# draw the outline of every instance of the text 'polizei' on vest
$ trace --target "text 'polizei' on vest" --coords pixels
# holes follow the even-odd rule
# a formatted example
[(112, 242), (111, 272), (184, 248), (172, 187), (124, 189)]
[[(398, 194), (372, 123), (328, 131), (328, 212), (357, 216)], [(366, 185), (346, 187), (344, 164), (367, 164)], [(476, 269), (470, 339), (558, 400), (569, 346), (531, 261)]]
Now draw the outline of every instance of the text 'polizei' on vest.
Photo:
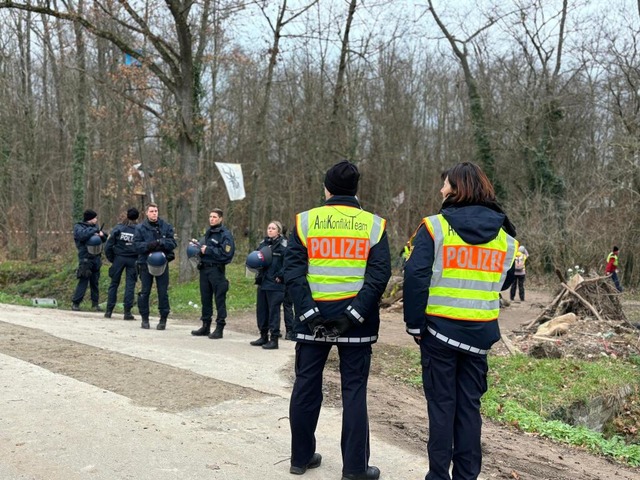
[(444, 268), (472, 270), (476, 270), (488, 272), (499, 273), (502, 271), (505, 258), (505, 252), (493, 249), (484, 248), (476, 246), (456, 245), (449, 245), (444, 247)]
[(370, 242), (368, 238), (323, 237), (312, 237), (308, 239), (308, 250), (309, 258), (322, 259), (346, 259), (367, 260), (370, 246)]

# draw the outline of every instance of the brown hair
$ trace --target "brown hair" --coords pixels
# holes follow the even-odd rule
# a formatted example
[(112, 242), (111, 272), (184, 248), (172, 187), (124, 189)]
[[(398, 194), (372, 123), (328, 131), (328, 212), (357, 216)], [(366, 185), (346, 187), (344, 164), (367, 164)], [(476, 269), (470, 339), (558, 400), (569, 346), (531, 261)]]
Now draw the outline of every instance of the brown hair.
[(218, 208), (214, 208), (208, 213), (214, 213), (218, 215), (221, 219), (223, 216), (223, 212), (222, 210)]
[(447, 201), (454, 203), (474, 203), (495, 202), (495, 191), (493, 186), (488, 178), (481, 168), (477, 164), (470, 162), (462, 162), (447, 170), (441, 173), (441, 177), (443, 181), (448, 178), (449, 183), (453, 191), (447, 198)]
[(151, 206), (152, 207), (158, 208), (158, 205), (155, 203), (151, 202), (147, 204), (145, 208), (145, 212), (147, 212)]

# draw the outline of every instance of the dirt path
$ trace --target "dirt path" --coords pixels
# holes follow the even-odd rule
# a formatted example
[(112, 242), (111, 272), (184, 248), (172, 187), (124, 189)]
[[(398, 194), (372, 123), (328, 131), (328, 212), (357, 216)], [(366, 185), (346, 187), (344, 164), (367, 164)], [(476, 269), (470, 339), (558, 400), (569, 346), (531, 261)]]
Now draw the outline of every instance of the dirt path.
[[(0, 353), (25, 361), (51, 371), (129, 398), (136, 404), (170, 412), (201, 408), (238, 397), (253, 398), (256, 394), (253, 390), (214, 379), (205, 379), (186, 370), (105, 350), (94, 346), (62, 339), (32, 328), (0, 322)], [(484, 465), (482, 479), (562, 480), (633, 479), (640, 479), (640, 470), (629, 469), (580, 450), (564, 447), (545, 440), (486, 422), (483, 432)], [(401, 346), (414, 346), (413, 342), (405, 332), (401, 314), (384, 312), (380, 342), (374, 349), (374, 364), (370, 382), (369, 399), (371, 427), (375, 436), (412, 452), (425, 460), (421, 465), (415, 465), (416, 478), (422, 478), (426, 469), (426, 449), (427, 431), (426, 404), (421, 390), (408, 387), (378, 374), (381, 363)], [(505, 333), (517, 329), (536, 316), (550, 298), (543, 292), (529, 291), (527, 302), (514, 304), (502, 312), (501, 327)], [(243, 313), (230, 316), (228, 329), (245, 334), (257, 333), (253, 313)], [(326, 373), (325, 402), (339, 406), (339, 379), (334, 368), (329, 368)], [(175, 324), (185, 327), (195, 322), (183, 320), (171, 320)], [(284, 368), (285, 378), (292, 378), (291, 362)], [(384, 479), (399, 479), (393, 472), (383, 472)], [(219, 341), (203, 339), (211, 345), (217, 345)], [(376, 446), (374, 442), (372, 460), (376, 458)], [(281, 417), (286, 418), (287, 412), (283, 410)], [(331, 361), (335, 367), (336, 359), (332, 356)], [(114, 371), (122, 373), (114, 378)], [(220, 342), (230, 342), (226, 337)]]

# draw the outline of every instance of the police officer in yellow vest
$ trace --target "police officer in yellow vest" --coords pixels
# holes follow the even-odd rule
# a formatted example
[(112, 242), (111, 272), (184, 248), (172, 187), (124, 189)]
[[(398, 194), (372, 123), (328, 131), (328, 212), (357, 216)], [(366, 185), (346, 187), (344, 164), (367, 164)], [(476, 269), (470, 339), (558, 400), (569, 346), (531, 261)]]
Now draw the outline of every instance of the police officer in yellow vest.
[(360, 175), (356, 166), (345, 159), (328, 170), (324, 179), (326, 205), (299, 214), (285, 254), (285, 281), (294, 302), (296, 316), (293, 327), (294, 338), (296, 342), (295, 381), (290, 403), (290, 424), (292, 435), (290, 473), (299, 475), (320, 466), (321, 456), (316, 450), (315, 432), (322, 403), (322, 376), (325, 363), (333, 345), (337, 346), (340, 359), (343, 411), (341, 444), (344, 480), (379, 479), (380, 469), (369, 465), (369, 434), (366, 393), (373, 343), (377, 342), (379, 326), (379, 302), (391, 274), (391, 260), (384, 219), (362, 209), (356, 195)]
[[(496, 201), (493, 186), (479, 166), (465, 161), (442, 173), (443, 185), (442, 189), (443, 203), (439, 214), (424, 218), (413, 239), (413, 249), (405, 267), (404, 282), (404, 317), (408, 333), (413, 335), (421, 350), (423, 386), (428, 405), (429, 429), (428, 451), (430, 467), (425, 480), (476, 480), (480, 473), (482, 461), (480, 399), (487, 389), (487, 351), (500, 337), (498, 322), (500, 291), (509, 287), (513, 280), (513, 261), (518, 248), (514, 227)], [(453, 477), (448, 473), (453, 461)]]

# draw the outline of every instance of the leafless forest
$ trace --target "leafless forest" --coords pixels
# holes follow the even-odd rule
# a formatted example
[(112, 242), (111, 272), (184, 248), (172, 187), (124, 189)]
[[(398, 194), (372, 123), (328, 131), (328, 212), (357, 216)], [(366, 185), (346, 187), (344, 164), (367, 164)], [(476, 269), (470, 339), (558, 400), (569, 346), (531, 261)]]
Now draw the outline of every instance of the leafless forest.
[[(459, 161), (475, 160), (491, 175), (502, 203), (531, 254), (530, 269), (541, 273), (576, 265), (601, 270), (611, 245), (621, 246), (622, 282), (628, 286), (640, 284), (640, 265), (635, 267), (640, 228), (640, 1), (552, 0), (449, 1), (441, 0), (102, 0), (0, 1), (0, 259), (33, 259), (72, 252), (71, 228), (85, 207), (95, 209), (108, 230), (127, 207), (154, 199), (181, 239), (191, 238), (206, 227), (208, 209), (220, 206), (237, 238), (254, 242), (271, 218), (291, 225), (295, 213), (321, 202), (323, 172), (341, 157), (357, 162), (362, 172), (360, 195), (364, 206), (387, 218), (390, 241), (397, 252), (424, 215), (438, 211), (441, 170)], [(214, 162), (242, 163), (247, 197), (231, 203)], [(182, 278), (190, 274), (186, 258), (180, 258)]]

